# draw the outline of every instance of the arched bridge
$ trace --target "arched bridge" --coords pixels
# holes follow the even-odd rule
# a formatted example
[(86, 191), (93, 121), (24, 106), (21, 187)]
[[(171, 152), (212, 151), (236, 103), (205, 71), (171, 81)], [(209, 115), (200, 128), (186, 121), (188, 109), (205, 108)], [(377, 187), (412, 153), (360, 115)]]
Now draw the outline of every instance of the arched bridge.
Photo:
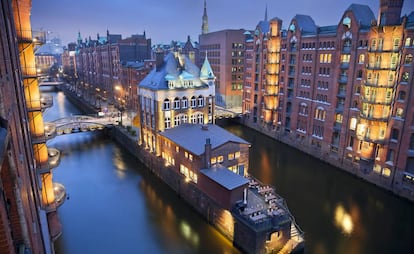
[(107, 126), (111, 126), (118, 123), (118, 117), (109, 116), (101, 117), (92, 116), (84, 115), (76, 115), (74, 116), (66, 117), (55, 120), (54, 121), (45, 123), (45, 133), (47, 137), (51, 138), (57, 135), (60, 135), (73, 133), (90, 131), (101, 130)]

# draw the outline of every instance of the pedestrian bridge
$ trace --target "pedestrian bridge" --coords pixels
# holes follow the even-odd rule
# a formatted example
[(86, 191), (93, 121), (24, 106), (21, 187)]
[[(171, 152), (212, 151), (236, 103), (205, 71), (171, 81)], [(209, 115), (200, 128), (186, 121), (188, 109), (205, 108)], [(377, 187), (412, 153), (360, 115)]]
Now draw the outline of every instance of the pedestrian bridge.
[(99, 130), (103, 130), (105, 127), (114, 125), (118, 123), (118, 117), (108, 116), (101, 117), (85, 115), (77, 115), (73, 116), (61, 118), (50, 122), (45, 122), (45, 136), (48, 138), (52, 138), (58, 135), (68, 134), (82, 132)]

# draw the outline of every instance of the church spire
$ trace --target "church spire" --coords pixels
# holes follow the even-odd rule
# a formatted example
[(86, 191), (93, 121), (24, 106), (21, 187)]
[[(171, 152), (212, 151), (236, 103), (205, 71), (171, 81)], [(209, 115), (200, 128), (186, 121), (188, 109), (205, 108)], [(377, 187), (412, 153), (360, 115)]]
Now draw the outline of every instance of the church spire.
[(208, 32), (208, 18), (207, 13), (206, 0), (204, 0), (204, 10), (202, 20), (202, 34), (207, 34)]
[(267, 5), (266, 3), (265, 13), (265, 17), (264, 21), (268, 21), (268, 14)]

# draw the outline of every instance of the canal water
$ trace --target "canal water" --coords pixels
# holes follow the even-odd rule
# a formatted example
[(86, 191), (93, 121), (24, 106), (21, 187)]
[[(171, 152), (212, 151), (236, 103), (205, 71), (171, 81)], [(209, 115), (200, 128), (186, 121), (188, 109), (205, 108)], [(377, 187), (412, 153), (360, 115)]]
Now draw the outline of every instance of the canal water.
[[(62, 153), (61, 165), (54, 171), (54, 180), (65, 185), (69, 198), (58, 210), (64, 232), (55, 245), (56, 254), (89, 253), (239, 253), (229, 242), (207, 223), (170, 189), (152, 175), (134, 158), (111, 140), (97, 133), (79, 133), (59, 136), (50, 141), (47, 145), (60, 149)], [(305, 231), (306, 245), (306, 253), (329, 254), (356, 253), (414, 253), (414, 204), (402, 199), (285, 145), (277, 142), (247, 128), (236, 125), (227, 124), (225, 128), (252, 143), (249, 173), (265, 183), (274, 185), (278, 193), (283, 196), (301, 228)], [(54, 96), (54, 106), (43, 114), (46, 121), (81, 113), (65, 97), (62, 92), (47, 92)]]

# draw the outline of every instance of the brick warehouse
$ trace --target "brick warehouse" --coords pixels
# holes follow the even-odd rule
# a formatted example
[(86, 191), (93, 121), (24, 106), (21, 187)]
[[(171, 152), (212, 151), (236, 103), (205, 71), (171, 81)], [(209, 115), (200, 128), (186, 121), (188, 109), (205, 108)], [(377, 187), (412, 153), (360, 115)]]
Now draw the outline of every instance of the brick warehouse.
[(367, 5), (353, 4), (345, 11), (337, 24), (330, 26), (317, 26), (311, 17), (306, 15), (296, 15), (290, 22), (286, 30), (280, 29), (282, 21), (276, 18), (259, 22), (255, 30), (246, 34), (245, 75), (243, 97), (243, 123), (247, 125), (378, 185), (410, 199), (414, 199), (414, 143), (412, 102), (414, 98), (411, 91), (413, 68), (414, 13), (401, 17), (403, 1), (391, 1), (381, 0), (377, 21), (371, 9)]

